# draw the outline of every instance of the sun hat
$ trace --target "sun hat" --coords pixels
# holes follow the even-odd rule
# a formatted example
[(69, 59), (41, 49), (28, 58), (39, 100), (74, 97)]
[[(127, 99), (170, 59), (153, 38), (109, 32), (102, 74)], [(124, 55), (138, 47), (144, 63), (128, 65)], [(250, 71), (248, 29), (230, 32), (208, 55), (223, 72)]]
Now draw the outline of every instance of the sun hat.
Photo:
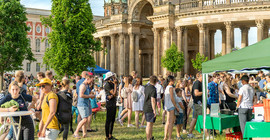
[(36, 86), (41, 86), (43, 84), (47, 84), (52, 85), (52, 83), (50, 79), (48, 78), (45, 78), (41, 79), (40, 83), (36, 84)]
[(105, 80), (106, 80), (111, 77), (115, 75), (115, 74), (111, 72), (107, 72), (105, 75), (104, 81)]

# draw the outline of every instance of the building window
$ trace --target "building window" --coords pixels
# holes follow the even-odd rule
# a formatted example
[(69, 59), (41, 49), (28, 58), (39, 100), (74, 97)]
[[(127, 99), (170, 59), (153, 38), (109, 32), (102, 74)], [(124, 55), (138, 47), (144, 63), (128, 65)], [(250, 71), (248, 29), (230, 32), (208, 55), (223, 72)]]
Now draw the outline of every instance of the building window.
[(46, 71), (50, 70), (48, 66), (46, 64), (45, 66), (45, 71)]
[(36, 63), (36, 72), (40, 72), (40, 63)]
[(40, 52), (40, 39), (36, 39), (36, 52)]
[(29, 72), (31, 71), (31, 63), (27, 63), (26, 71)]
[(50, 33), (50, 28), (48, 27), (46, 27), (45, 31), (47, 34)]
[(38, 25), (36, 28), (37, 33), (40, 33), (41, 31), (41, 27)]
[(45, 41), (45, 50), (50, 47), (48, 40), (47, 38)]
[(28, 38), (28, 45), (31, 46), (31, 38)]
[(114, 14), (118, 14), (118, 9), (116, 7), (114, 10)]

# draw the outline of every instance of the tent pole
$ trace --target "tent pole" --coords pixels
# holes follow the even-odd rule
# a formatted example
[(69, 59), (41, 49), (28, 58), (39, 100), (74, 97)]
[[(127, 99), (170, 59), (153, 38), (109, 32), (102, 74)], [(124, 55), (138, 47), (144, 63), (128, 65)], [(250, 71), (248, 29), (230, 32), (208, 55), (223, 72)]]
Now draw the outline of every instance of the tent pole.
[(206, 119), (206, 113), (207, 99), (207, 93), (208, 79), (208, 74), (203, 74), (203, 84), (202, 82), (203, 86), (203, 102), (202, 100), (203, 104), (202, 110), (203, 112), (203, 140), (205, 140), (205, 131), (206, 127), (205, 129)]

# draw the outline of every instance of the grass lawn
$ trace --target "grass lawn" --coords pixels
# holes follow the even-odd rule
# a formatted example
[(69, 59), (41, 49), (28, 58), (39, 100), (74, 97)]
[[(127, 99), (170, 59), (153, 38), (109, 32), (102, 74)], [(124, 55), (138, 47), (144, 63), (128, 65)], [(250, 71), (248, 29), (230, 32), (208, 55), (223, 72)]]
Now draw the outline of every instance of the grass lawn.
[[(145, 140), (146, 136), (145, 129), (127, 128), (127, 122), (124, 123), (124, 126), (122, 126), (118, 123), (116, 122), (114, 126), (113, 136), (120, 140)], [(98, 131), (96, 132), (89, 132), (87, 133), (88, 137), (83, 139), (88, 140), (104, 140), (105, 138), (105, 128), (106, 112), (98, 112), (95, 120), (93, 120), (91, 127), (93, 129)], [(157, 119), (153, 129), (153, 136), (154, 136), (156, 140), (163, 140), (164, 136), (164, 125), (162, 125), (162, 117), (157, 115)], [(202, 134), (201, 134), (194, 130), (194, 132), (196, 139), (202, 139)], [(225, 136), (224, 134), (218, 137), (215, 139), (220, 140), (225, 140)], [(176, 139), (176, 127), (174, 127), (173, 136), (174, 139)], [(69, 130), (69, 135), (68, 139), (76, 139), (72, 137), (72, 134)], [(63, 134), (59, 135), (58, 140), (62, 140), (62, 135)], [(134, 114), (136, 113), (133, 113), (132, 123), (135, 124), (134, 120)], [(74, 122), (73, 129), (75, 130), (77, 125)], [(183, 134), (183, 137), (186, 138), (188, 134)], [(82, 133), (80, 133), (80, 136), (82, 136)], [(188, 123), (188, 127), (189, 129), (189, 125)]]

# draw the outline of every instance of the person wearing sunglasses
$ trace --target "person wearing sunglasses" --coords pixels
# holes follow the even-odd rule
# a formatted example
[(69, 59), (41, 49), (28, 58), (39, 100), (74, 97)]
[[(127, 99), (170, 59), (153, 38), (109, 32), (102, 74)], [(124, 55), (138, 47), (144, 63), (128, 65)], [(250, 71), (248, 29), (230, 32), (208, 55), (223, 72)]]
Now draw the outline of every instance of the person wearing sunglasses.
[[(35, 85), (41, 87), (41, 92), (44, 93), (44, 98), (41, 106), (42, 110), (42, 118), (40, 122), (39, 127), (38, 137), (42, 137), (46, 139), (54, 140), (58, 137), (59, 131), (59, 124), (57, 119), (55, 115), (57, 110), (58, 98), (58, 96), (53, 92), (52, 91), (52, 84), (51, 80), (47, 78), (42, 78), (44, 79), (41, 79), (39, 84)], [(46, 101), (48, 98), (48, 104)]]

